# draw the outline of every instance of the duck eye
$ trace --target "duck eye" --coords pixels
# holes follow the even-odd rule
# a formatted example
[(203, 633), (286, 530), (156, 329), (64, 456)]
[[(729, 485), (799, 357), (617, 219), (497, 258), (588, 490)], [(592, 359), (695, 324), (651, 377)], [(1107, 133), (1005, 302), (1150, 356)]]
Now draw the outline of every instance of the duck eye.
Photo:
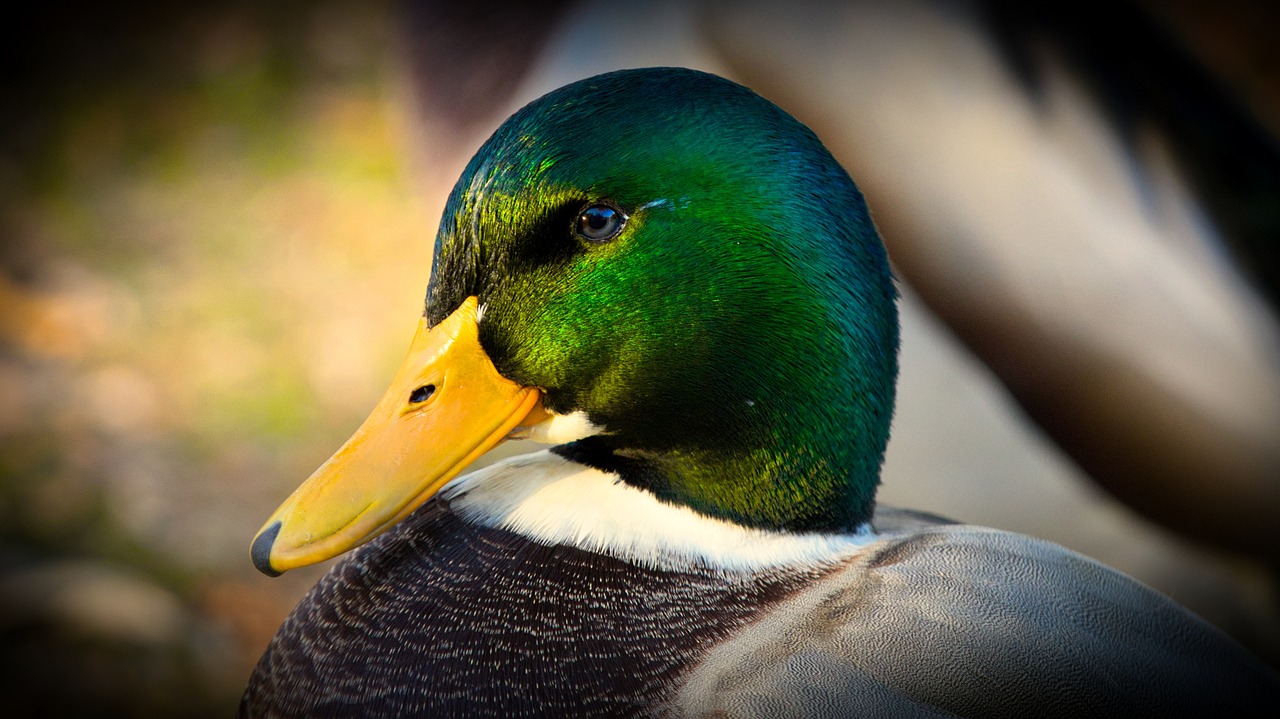
[(627, 218), (622, 212), (610, 206), (601, 204), (588, 205), (579, 215), (576, 224), (576, 231), (579, 236), (589, 241), (599, 243), (611, 240), (621, 232)]
[(414, 390), (411, 394), (409, 400), (410, 404), (418, 404), (424, 402), (432, 396), (436, 389), (434, 385), (424, 385)]

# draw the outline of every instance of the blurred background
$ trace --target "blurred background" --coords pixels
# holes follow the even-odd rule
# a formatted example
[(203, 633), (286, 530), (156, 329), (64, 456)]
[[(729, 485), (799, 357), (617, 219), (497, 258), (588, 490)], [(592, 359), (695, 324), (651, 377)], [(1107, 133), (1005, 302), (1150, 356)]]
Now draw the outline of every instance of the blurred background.
[[(559, 84), (620, 66), (675, 64), (707, 68), (751, 85), (815, 128), (866, 191), (904, 286), (904, 358), (900, 402), (881, 495), (884, 501), (1046, 537), (1105, 561), (1170, 594), (1280, 664), (1276, 568), (1280, 480), (1274, 266), (1280, 210), (1273, 160), (1280, 123), (1280, 14), (1266, 2), (1148, 3), (1108, 25), (1066, 14), (1019, 15), (1000, 3), (807, 4), (779, 15), (774, 4), (552, 2), (464, 9), (449, 3), (330, 0), (43, 7), (4, 27), (0, 125), (0, 714), (7, 716), (227, 716), (272, 632), (324, 566), (266, 579), (249, 564), (246, 546), (265, 517), (361, 422), (400, 359), (421, 311), (434, 233), (448, 188), (479, 143), (514, 108)], [(1176, 46), (1170, 78), (1183, 87), (1188, 66), (1223, 94), (1191, 95), (1191, 109), (1224, 100), (1227, 121), (1212, 113), (1192, 139), (1129, 88), (1160, 85), (1099, 63), (1133, 68), (1132, 55), (1082, 52), (1070, 40), (1087, 27), (1094, 47), (1119, 47), (1150, 21), (1164, 34), (1137, 54), (1150, 59)], [(1038, 186), (1025, 177), (1068, 173), (1044, 148), (1065, 137), (1086, 150), (1053, 151), (1101, 172), (1097, 180)], [(1178, 144), (1207, 147), (1216, 127), (1226, 151), (1183, 162)], [(1026, 228), (1040, 229), (1057, 244), (1037, 245)], [(1018, 218), (985, 220), (1012, 205)], [(1107, 219), (1139, 217), (1117, 231)], [(1113, 100), (1137, 97), (1117, 116)]]

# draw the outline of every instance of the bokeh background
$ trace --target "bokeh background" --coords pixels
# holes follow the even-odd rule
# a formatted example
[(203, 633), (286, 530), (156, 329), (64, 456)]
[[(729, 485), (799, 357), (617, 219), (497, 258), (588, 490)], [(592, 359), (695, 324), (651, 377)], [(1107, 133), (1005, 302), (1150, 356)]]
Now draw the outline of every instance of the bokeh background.
[(155, 3), (151, 7), (77, 6), (41, 10), (27, 23), (7, 24), (0, 189), (3, 271), (0, 275), (0, 702), (4, 716), (96, 715), (231, 715), (253, 661), (292, 604), (318, 574), (306, 571), (271, 582), (247, 563), (247, 542), (274, 505), (357, 425), (403, 351), (422, 303), (439, 194), (415, 183), (390, 4), (361, 2)]
[[(247, 558), (247, 542), (272, 509), (358, 425), (395, 367), (416, 324), (429, 271), (430, 247), (445, 195), (466, 158), (510, 108), (593, 67), (583, 52), (616, 42), (627, 28), (558, 2), (520, 11), (518, 22), (483, 22), (484, 15), (426, 2), (409, 9), (385, 0), (284, 1), (43, 7), (4, 27), (0, 124), (0, 714), (7, 716), (225, 716), (233, 712), (247, 674), (282, 618), (325, 568), (302, 569), (272, 580), (255, 573)], [(1069, 542), (1076, 504), (1105, 517), (1073, 547), (1115, 563), (1197, 607), (1226, 626), (1274, 650), (1275, 583), (1268, 568), (1158, 528), (1100, 490), (1030, 422), (973, 355), (907, 290), (913, 314), (904, 349), (958, 357), (967, 369), (935, 374), (905, 358), (901, 426), (925, 416), (950, 416), (950, 428), (974, 423), (971, 407), (986, 404), (1009, 428), (982, 439), (945, 438), (960, 451), (933, 456), (929, 431), (896, 427), (885, 490), (894, 501)], [(1182, 2), (1149, 6), (1271, 133), (1280, 127), (1280, 27), (1266, 3), (1228, 2), (1209, 8)], [(892, 495), (916, 474), (952, 471), (956, 456), (968, 456), (983, 492), (1018, 495), (1021, 480), (991, 455), (1051, 457), (1027, 461), (1054, 484), (1033, 512), (1003, 506), (989, 516), (963, 504), (966, 484)], [(1185, 562), (1209, 579), (1187, 585), (1171, 566)], [(956, 387), (958, 376), (975, 377), (976, 390)], [(1221, 601), (1220, 586), (1244, 587)]]

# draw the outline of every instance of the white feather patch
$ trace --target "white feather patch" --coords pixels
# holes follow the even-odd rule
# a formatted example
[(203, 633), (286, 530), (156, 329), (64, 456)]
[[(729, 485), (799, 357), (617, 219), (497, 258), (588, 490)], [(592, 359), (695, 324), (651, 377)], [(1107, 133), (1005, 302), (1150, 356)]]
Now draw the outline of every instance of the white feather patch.
[(515, 439), (526, 439), (545, 444), (564, 444), (599, 434), (604, 433), (604, 428), (591, 422), (585, 412), (579, 411), (564, 415), (549, 413), (550, 417), (532, 426), (518, 428), (508, 437)]
[(727, 571), (746, 572), (786, 568), (806, 568), (835, 564), (857, 553), (876, 538), (869, 525), (852, 534), (786, 533), (755, 529), (704, 515), (686, 507), (663, 502), (652, 494), (621, 482), (615, 475), (574, 463), (548, 451), (514, 457), (457, 479), (441, 492), (462, 516), (484, 525), (511, 530), (546, 544), (565, 544), (653, 568), (676, 569), (703, 566)]

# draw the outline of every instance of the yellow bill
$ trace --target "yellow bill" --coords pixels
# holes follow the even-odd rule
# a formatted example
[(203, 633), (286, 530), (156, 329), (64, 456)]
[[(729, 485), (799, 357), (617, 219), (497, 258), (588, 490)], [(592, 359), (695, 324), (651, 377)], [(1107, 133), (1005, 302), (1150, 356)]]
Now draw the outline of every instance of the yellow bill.
[(251, 553), (258, 570), (270, 575), (325, 560), (366, 542), (405, 518), (471, 463), (519, 427), (540, 420), (540, 390), (520, 385), (501, 376), (481, 347), (478, 336), (477, 297), (470, 297), (446, 319), (430, 329), (423, 318), (406, 359), (385, 395), (355, 434), (293, 493), (267, 521), (253, 541)]

